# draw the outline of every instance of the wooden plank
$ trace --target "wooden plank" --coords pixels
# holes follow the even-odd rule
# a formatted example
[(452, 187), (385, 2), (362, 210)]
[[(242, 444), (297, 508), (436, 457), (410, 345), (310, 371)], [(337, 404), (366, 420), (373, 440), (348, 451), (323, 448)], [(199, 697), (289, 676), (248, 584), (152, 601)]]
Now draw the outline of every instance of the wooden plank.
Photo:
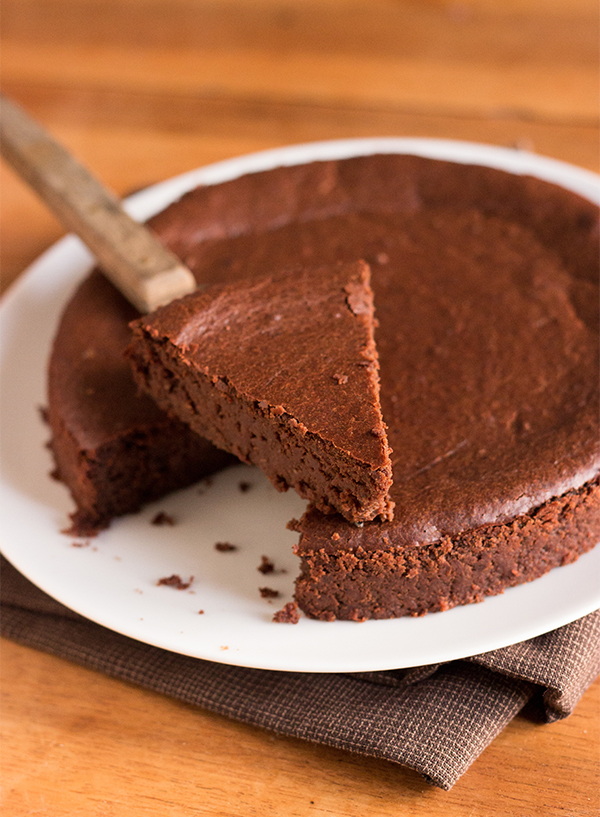
[(598, 706), (600, 702), (600, 680), (587, 692), (572, 717), (553, 725), (540, 725), (518, 717), (493, 743), (449, 793), (431, 788), (415, 773), (391, 764), (285, 738), (195, 709), (14, 644), (3, 641), (2, 686), (4, 810), (8, 814), (33, 814), (67, 817), (74, 815), (207, 815), (229, 817), (260, 815), (328, 817), (388, 817), (393, 814), (427, 817), (443, 813), (447, 817), (533, 817), (596, 816), (598, 812)]
[(590, 5), (571, 10), (566, 5), (551, 4), (546, 14), (522, 4), (509, 13), (498, 4), (438, 3), (349, 2), (341, 14), (339, 5), (295, 2), (252, 5), (244, 2), (161, 5), (85, 3), (82, 7), (53, 0), (42, 4), (9, 0), (3, 6), (3, 80), (80, 86), (86, 85), (221, 96), (249, 96), (262, 100), (330, 103), (396, 105), (466, 116), (509, 114), (550, 119), (574, 118), (579, 122), (594, 122), (598, 111), (598, 76), (597, 11)]

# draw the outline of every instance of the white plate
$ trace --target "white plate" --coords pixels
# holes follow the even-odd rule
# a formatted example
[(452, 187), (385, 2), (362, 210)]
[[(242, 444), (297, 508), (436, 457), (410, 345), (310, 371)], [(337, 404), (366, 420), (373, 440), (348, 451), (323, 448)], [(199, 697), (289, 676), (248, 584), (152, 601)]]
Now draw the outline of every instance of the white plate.
[[(73, 538), (60, 533), (72, 505), (65, 488), (47, 477), (52, 464), (44, 443), (48, 436), (37, 410), (45, 401), (45, 373), (50, 344), (62, 309), (78, 281), (87, 273), (92, 259), (77, 239), (68, 236), (46, 252), (8, 292), (1, 307), (0, 368), (2, 379), (2, 415), (0, 503), (3, 523), (3, 553), (22, 573), (50, 595), (91, 620), (133, 638), (172, 651), (224, 663), (278, 670), (325, 672), (345, 672), (407, 667), (450, 660), (498, 648), (554, 629), (600, 607), (600, 548), (532, 583), (515, 588), (481, 603), (423, 617), (381, 621), (324, 623), (303, 618), (297, 626), (272, 624), (272, 613), (291, 598), (298, 562), (290, 550), (296, 536), (285, 529), (286, 521), (303, 513), (304, 503), (292, 493), (278, 495), (257, 471), (239, 465), (219, 474), (200, 497), (198, 485), (169, 496), (137, 515), (119, 520), (85, 547), (73, 547)], [(558, 183), (595, 201), (599, 200), (598, 177), (586, 171), (521, 151), (450, 141), (410, 139), (361, 139), (293, 146), (226, 161), (167, 181), (131, 198), (129, 208), (136, 217), (145, 218), (197, 184), (217, 182), (278, 165), (382, 152), (410, 153), (501, 168), (516, 173), (526, 173)], [(157, 585), (157, 579), (175, 574), (196, 577), (188, 591)], [(263, 575), (256, 570), (264, 553), (286, 572)], [(162, 509), (178, 521), (174, 527), (150, 525), (151, 518)], [(259, 596), (260, 585), (280, 590), (281, 597), (271, 602)], [(218, 540), (238, 544), (236, 552), (222, 553), (213, 549)], [(246, 494), (238, 490), (241, 481), (253, 483)]]

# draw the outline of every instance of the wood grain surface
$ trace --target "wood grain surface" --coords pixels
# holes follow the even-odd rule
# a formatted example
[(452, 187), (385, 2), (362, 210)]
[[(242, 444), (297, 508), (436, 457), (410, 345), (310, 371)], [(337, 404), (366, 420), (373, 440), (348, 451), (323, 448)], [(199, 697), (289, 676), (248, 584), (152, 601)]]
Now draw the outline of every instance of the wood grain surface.
[[(303, 141), (356, 136), (435, 136), (521, 147), (598, 171), (598, 10), (590, 0), (160, 0), (3, 0), (2, 91), (13, 96), (121, 195), (190, 168), (246, 152)], [(240, 815), (441, 815), (448, 817), (598, 817), (600, 682), (595, 682), (569, 720), (543, 726), (519, 717), (500, 735), (449, 793), (431, 789), (413, 772), (388, 764), (285, 738), (194, 709), (6, 641), (2, 649), (3, 812), (8, 815)], [(7, 287), (39, 253), (62, 234), (61, 227), (11, 171), (1, 166), (2, 287)]]

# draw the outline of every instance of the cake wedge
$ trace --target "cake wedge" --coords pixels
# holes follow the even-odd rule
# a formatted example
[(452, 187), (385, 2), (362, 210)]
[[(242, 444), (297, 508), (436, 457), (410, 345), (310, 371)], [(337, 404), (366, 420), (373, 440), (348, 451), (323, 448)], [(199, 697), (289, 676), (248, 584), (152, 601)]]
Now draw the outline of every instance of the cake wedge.
[(379, 371), (375, 337), (375, 319), (369, 267), (363, 260), (315, 267), (301, 267), (195, 292), (131, 323), (132, 339), (127, 351), (137, 384), (152, 396), (158, 406), (225, 451), (261, 468), (278, 490), (294, 489), (324, 513), (336, 512), (352, 523), (392, 519), (393, 507), (388, 495), (392, 482), (390, 452), (379, 400)]

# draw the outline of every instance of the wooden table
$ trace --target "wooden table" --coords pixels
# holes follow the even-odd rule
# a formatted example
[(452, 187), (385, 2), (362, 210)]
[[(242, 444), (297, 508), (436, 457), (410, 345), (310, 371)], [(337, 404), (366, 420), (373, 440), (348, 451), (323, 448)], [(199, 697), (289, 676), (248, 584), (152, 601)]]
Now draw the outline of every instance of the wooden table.
[[(598, 170), (597, 9), (590, 0), (216, 0), (3, 0), (3, 86), (120, 193), (209, 162), (250, 151), (302, 141), (355, 136), (402, 135), (446, 137), (522, 147)], [(517, 717), (449, 793), (431, 789), (415, 774), (395, 766), (288, 739), (202, 712), (9, 642), (3, 642), (3, 778), (5, 814), (68, 815), (440, 815), (467, 817), (598, 814), (599, 682), (589, 690), (571, 719), (544, 727)], [(2, 166), (2, 263), (4, 288), (62, 232), (60, 226), (14, 176)]]

